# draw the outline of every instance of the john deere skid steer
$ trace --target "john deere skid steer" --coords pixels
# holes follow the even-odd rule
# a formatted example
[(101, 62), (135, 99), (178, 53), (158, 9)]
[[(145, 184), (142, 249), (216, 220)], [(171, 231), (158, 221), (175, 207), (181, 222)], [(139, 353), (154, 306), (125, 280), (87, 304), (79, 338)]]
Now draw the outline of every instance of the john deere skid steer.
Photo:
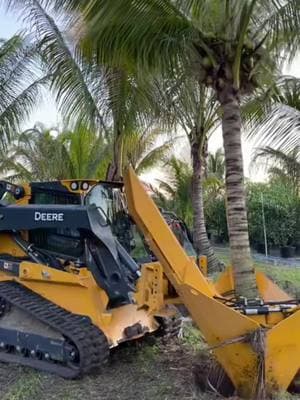
[[(0, 182), (0, 198), (9, 193), (17, 202), (8, 206), (3, 200), (0, 206), (0, 361), (15, 362), (58, 374), (67, 378), (73, 378), (97, 368), (106, 361), (110, 349), (122, 342), (135, 339), (156, 332), (170, 334), (179, 329), (179, 324), (174, 317), (175, 311), (171, 305), (176, 294), (161, 275), (159, 291), (153, 289), (155, 282), (148, 277), (155, 275), (155, 263), (142, 270), (112, 233), (111, 222), (119, 212), (120, 227), (128, 222), (122, 212), (122, 196), (118, 184), (100, 183), (93, 181), (62, 181), (60, 182), (37, 183), (21, 186)], [(126, 227), (118, 230), (124, 243), (130, 246), (131, 236), (126, 237)], [(153, 309), (154, 304), (160, 306)]]

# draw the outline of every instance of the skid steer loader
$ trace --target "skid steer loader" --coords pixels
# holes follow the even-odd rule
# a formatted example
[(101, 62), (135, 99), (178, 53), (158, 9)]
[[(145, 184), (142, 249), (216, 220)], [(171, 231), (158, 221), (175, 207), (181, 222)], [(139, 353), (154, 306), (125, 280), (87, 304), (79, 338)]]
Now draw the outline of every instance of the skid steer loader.
[[(205, 277), (193, 258), (188, 256), (132, 169), (128, 169), (124, 175), (125, 190), (129, 213), (143, 234), (157, 261), (144, 264), (139, 269), (123, 247), (113, 240), (105, 216), (108, 212), (95, 200), (82, 205), (17, 205), (0, 207), (0, 360), (13, 361), (58, 373), (66, 377), (74, 377), (88, 372), (102, 363), (106, 357), (110, 346), (117, 345), (120, 341), (135, 338), (158, 329), (160, 321), (172, 314), (171, 304), (183, 303), (199, 328), (218, 361), (234, 386), (237, 394), (244, 398), (261, 400), (272, 396), (274, 392), (287, 390), (294, 383), (300, 368), (300, 316), (299, 301), (291, 297), (260, 272), (255, 273), (260, 298), (248, 300), (235, 296), (234, 278), (230, 266), (214, 284)], [(38, 249), (27, 240), (28, 232), (40, 229), (53, 229), (59, 227), (78, 231), (83, 241), (83, 258), (66, 258)], [(9, 317), (11, 313), (17, 313), (13, 318)]]
[[(113, 210), (117, 214), (124, 211), (120, 203), (118, 207), (112, 202), (115, 195), (115, 203), (122, 202), (121, 184), (91, 181), (67, 181), (34, 183), (20, 186), (1, 181), (0, 186), (0, 199), (8, 194), (16, 200), (15, 204), (0, 203), (0, 361), (14, 362), (55, 373), (67, 378), (74, 378), (99, 367), (107, 360), (109, 349), (125, 341), (133, 340), (152, 333), (169, 336), (177, 333), (180, 328), (180, 321), (176, 317), (177, 311), (172, 304), (177, 296), (165, 278), (160, 275), (160, 289), (153, 293), (153, 281), (148, 278), (156, 272), (155, 264), (151, 264), (141, 272), (140, 267), (112, 233)], [(126, 231), (123, 225), (121, 236), (127, 244)], [(160, 305), (154, 313), (152, 303)]]

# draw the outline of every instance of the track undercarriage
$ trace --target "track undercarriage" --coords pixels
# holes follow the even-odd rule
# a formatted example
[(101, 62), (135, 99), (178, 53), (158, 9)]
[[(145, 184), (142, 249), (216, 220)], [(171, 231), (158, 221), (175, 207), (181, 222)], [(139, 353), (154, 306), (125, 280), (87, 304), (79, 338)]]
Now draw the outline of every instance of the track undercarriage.
[(100, 330), (90, 322), (89, 318), (71, 313), (52, 303), (35, 293), (15, 282), (0, 282), (0, 361), (16, 363), (49, 372), (55, 373), (65, 378), (76, 378), (97, 369), (106, 362), (109, 354), (109, 348), (106, 338)]

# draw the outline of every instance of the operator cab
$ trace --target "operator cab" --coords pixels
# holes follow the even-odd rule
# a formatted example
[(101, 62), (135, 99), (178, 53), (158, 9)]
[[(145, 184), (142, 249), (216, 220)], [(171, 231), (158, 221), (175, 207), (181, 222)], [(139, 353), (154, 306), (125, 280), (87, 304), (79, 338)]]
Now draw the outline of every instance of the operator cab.
[[(85, 205), (95, 205), (101, 215), (107, 222), (110, 226), (113, 234), (130, 255), (139, 263), (151, 262), (156, 259), (128, 213), (126, 197), (122, 189), (122, 183), (107, 183), (101, 182), (91, 188), (85, 198)], [(175, 213), (160, 209), (160, 211), (181, 245), (190, 256), (197, 256), (193, 247), (192, 240), (192, 236), (186, 224)]]

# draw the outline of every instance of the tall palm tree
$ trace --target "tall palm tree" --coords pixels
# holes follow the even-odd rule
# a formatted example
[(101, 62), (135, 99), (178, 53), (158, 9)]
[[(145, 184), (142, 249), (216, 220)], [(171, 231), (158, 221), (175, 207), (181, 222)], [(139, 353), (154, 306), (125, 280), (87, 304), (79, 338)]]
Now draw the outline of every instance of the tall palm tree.
[(29, 38), (20, 35), (16, 35), (7, 40), (0, 40), (0, 139), (3, 145), (9, 139), (13, 132), (19, 129), (20, 125), (29, 115), (35, 104), (38, 104), (40, 90), (47, 82), (47, 77), (42, 77), (37, 63), (38, 59), (38, 53), (36, 48), (31, 42)]
[(111, 179), (119, 179), (122, 175), (124, 157), (123, 156), (123, 147), (131, 141), (133, 142), (137, 136), (143, 135), (143, 132), (147, 132), (154, 127), (155, 113), (157, 116), (158, 108), (154, 94), (154, 88), (152, 88), (152, 83), (140, 78), (138, 75), (128, 71), (124, 66), (118, 68), (106, 67), (106, 75), (105, 84), (107, 88), (107, 97), (106, 106), (108, 109), (108, 116), (111, 122), (114, 141), (113, 146), (114, 150), (113, 155), (112, 174)]
[(209, 271), (212, 272), (218, 269), (220, 263), (214, 252), (213, 248), (210, 244), (206, 229), (203, 204), (203, 179), (205, 171), (205, 164), (207, 148), (207, 141), (219, 123), (218, 107), (217, 100), (212, 90), (199, 83), (194, 77), (182, 76), (179, 82), (175, 79), (170, 79), (158, 82), (158, 86), (162, 105), (166, 108), (164, 116), (174, 124), (182, 128), (188, 138), (191, 150), (192, 169), (193, 173), (191, 182), (192, 186), (191, 194), (193, 210), (193, 242), (197, 255), (203, 254), (207, 256)]
[(225, 176), (225, 162), (223, 149), (218, 148), (215, 153), (209, 153), (207, 158), (205, 175), (204, 186), (205, 204), (209, 204), (211, 202), (215, 201), (215, 199), (221, 195), (224, 196)]
[(82, 46), (87, 56), (96, 56), (98, 61), (118, 65), (128, 64), (136, 67), (140, 71), (160, 71), (167, 76), (171, 75), (180, 78), (181, 74), (194, 74), (199, 81), (214, 90), (220, 104), (226, 164), (226, 184), (229, 232), (232, 262), (236, 286), (236, 293), (250, 298), (257, 296), (257, 292), (253, 264), (250, 253), (248, 227), (244, 186), (243, 161), (241, 143), (241, 115), (240, 98), (250, 94), (270, 76), (270, 71), (275, 71), (275, 61), (285, 52), (292, 57), (299, 43), (300, 7), (298, 0), (189, 0), (135, 0), (121, 0), (117, 2), (106, 0), (80, 2), (57, 0), (56, 5), (81, 8), (85, 22), (85, 35)]
[(62, 153), (65, 154), (68, 167), (68, 169), (63, 169), (61, 172), (65, 178), (69, 177), (73, 179), (104, 179), (105, 177), (108, 166), (112, 158), (112, 145), (109, 141), (104, 139), (102, 135), (88, 128), (82, 124), (76, 126), (74, 130), (59, 133), (55, 140), (62, 149)]

